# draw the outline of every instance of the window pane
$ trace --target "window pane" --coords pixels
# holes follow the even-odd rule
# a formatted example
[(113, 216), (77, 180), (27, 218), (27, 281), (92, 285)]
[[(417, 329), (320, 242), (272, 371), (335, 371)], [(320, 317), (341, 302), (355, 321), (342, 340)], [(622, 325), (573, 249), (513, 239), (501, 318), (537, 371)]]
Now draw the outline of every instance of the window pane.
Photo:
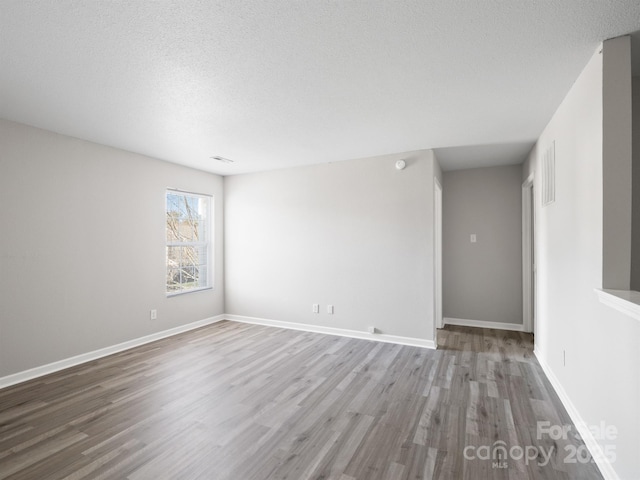
[(167, 268), (174, 267), (179, 267), (181, 259), (181, 251), (182, 247), (174, 246), (167, 246), (166, 251)]
[(195, 246), (186, 246), (182, 248), (182, 265), (189, 264), (198, 264), (198, 248)]
[(181, 275), (181, 288), (193, 288), (197, 287), (197, 268), (192, 265), (185, 265), (180, 269)]
[(167, 291), (177, 291), (181, 289), (180, 272), (179, 268), (167, 268), (167, 277), (166, 281), (167, 285)]
[(174, 242), (178, 241), (183, 242), (206, 241), (206, 199), (193, 196), (168, 193), (167, 198), (166, 220), (167, 224), (166, 232), (168, 242)]

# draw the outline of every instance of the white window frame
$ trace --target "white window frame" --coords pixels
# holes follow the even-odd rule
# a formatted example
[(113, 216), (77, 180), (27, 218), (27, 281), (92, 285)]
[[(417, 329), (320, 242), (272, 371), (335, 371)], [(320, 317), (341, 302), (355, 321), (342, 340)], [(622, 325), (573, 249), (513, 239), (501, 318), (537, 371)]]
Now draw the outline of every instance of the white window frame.
[[(214, 236), (213, 225), (213, 204), (214, 200), (212, 195), (176, 189), (174, 188), (166, 188), (164, 198), (165, 219), (167, 214), (167, 198), (169, 194), (175, 195), (177, 194), (197, 198), (205, 202), (206, 215), (204, 220), (205, 224), (204, 230), (207, 238), (203, 241), (191, 242), (169, 242), (167, 239), (167, 225), (165, 220), (165, 293), (167, 297), (171, 297), (207, 290), (213, 289), (213, 240)], [(168, 247), (173, 246), (204, 246), (206, 251), (206, 285), (174, 291), (167, 290), (167, 285), (166, 278), (168, 266)]]

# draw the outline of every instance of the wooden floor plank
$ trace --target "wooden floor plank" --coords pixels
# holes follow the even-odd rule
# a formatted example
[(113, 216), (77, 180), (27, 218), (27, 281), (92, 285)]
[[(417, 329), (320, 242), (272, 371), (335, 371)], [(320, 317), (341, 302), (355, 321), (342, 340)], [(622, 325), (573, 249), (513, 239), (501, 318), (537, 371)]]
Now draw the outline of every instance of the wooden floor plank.
[[(574, 427), (532, 353), (532, 336), (522, 333), (451, 326), (439, 332), (439, 350), (433, 350), (224, 321), (0, 390), (0, 479), (22, 480), (155, 479), (251, 480), (274, 479), (394, 480), (443, 479), (602, 479), (594, 463), (564, 463), (564, 447), (582, 445), (575, 435), (561, 441), (538, 437), (537, 421)], [(506, 457), (501, 465), (477, 455), (479, 446), (490, 448), (500, 442), (508, 447), (556, 449), (547, 464)]]

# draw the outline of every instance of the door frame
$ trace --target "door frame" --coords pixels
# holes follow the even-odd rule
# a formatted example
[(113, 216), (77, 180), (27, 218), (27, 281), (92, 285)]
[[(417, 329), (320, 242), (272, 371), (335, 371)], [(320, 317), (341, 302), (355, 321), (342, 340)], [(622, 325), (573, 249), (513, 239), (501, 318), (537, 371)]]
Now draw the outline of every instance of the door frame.
[(534, 332), (535, 328), (535, 264), (535, 203), (534, 174), (531, 174), (522, 185), (522, 270), (523, 280), (522, 284), (523, 294), (523, 327), (525, 332)]
[(437, 177), (434, 177), (434, 339), (437, 344), (437, 329), (443, 328), (444, 324), (443, 320), (442, 301), (442, 194), (443, 190), (440, 182)]

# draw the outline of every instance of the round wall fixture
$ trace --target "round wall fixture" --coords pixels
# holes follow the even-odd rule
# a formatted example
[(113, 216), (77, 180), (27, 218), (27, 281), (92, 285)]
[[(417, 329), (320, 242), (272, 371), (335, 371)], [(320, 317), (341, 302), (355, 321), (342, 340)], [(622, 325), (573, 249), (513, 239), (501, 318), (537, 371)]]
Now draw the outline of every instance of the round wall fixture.
[(397, 170), (401, 170), (405, 168), (406, 164), (407, 163), (403, 160), (398, 160), (395, 164), (395, 166)]

